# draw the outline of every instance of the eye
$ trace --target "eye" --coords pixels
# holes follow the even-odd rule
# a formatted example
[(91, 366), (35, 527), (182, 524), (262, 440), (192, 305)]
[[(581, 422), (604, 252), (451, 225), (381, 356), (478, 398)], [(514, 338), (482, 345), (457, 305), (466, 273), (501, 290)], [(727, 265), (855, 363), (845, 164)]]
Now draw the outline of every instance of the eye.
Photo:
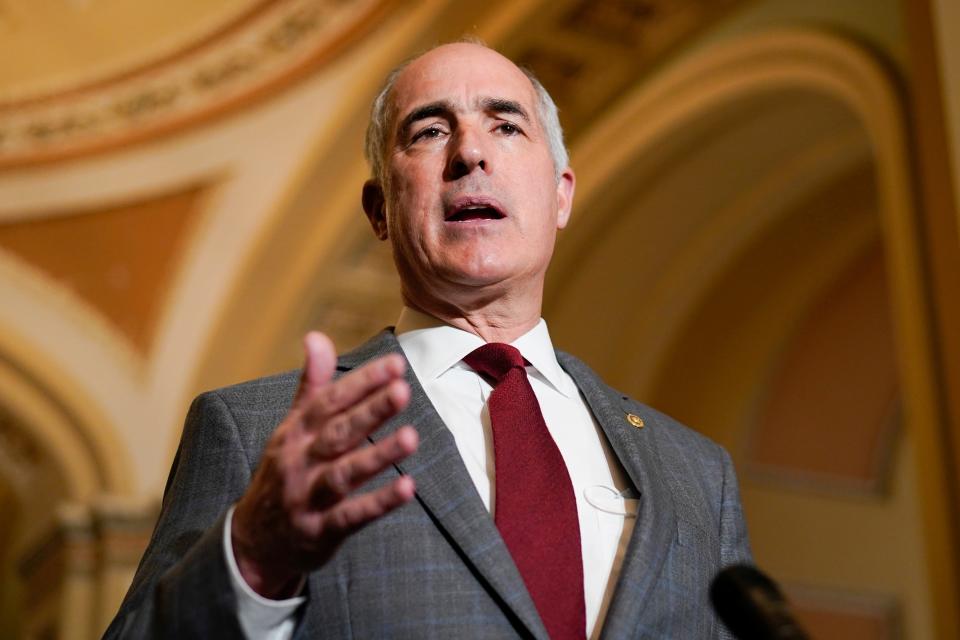
[(522, 133), (522, 130), (516, 125), (510, 122), (504, 122), (497, 125), (497, 130), (502, 133), (509, 136), (517, 135)]
[(421, 130), (415, 134), (411, 140), (411, 144), (424, 139), (434, 139), (444, 135), (444, 131), (439, 125), (431, 125)]

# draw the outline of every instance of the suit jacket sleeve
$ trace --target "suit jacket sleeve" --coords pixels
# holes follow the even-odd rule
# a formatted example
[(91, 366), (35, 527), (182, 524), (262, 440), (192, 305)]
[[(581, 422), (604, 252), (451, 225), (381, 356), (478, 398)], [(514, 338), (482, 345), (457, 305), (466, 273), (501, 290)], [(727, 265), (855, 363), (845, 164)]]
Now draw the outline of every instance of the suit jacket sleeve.
[(721, 567), (726, 567), (735, 564), (752, 563), (752, 554), (749, 543), (742, 507), (736, 474), (733, 467), (731, 459), (727, 451), (721, 447), (723, 462), (723, 480), (721, 498), (720, 521)]
[(224, 513), (240, 496), (250, 481), (251, 463), (241, 443), (236, 423), (226, 403), (215, 391), (200, 396), (193, 402), (187, 417), (182, 437), (167, 483), (158, 523), (121, 608), (105, 634), (104, 638), (192, 638), (243, 637), (236, 615), (235, 599), (223, 551)]
[[(719, 446), (722, 457), (722, 488), (720, 500), (720, 562), (721, 568), (736, 564), (752, 564), (752, 553), (749, 543), (736, 476), (729, 453), (723, 448)], [(734, 636), (724, 624), (720, 622), (719, 630), (721, 640), (734, 640)]]

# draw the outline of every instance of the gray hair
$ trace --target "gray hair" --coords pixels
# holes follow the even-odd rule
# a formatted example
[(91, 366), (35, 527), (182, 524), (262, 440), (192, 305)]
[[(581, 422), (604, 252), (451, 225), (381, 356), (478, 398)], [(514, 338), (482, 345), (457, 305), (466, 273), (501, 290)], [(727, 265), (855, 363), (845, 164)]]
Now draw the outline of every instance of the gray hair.
[[(394, 116), (389, 98), (397, 79), (404, 69), (428, 50), (400, 64), (388, 74), (382, 87), (373, 101), (365, 141), (365, 154), (371, 169), (372, 178), (381, 185), (385, 186), (385, 171), (384, 162), (390, 123)], [(568, 165), (568, 153), (564, 143), (563, 132), (555, 102), (531, 70), (524, 67), (519, 67), (533, 85), (538, 98), (537, 111), (539, 120), (546, 136), (555, 171), (556, 178), (559, 180), (561, 173)], [(475, 39), (467, 38), (460, 41), (487, 47), (484, 43)]]

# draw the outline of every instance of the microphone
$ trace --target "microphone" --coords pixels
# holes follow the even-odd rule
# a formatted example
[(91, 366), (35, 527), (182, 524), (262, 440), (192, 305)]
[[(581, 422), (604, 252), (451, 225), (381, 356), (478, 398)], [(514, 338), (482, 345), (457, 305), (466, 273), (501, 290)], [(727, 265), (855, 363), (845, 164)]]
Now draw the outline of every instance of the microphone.
[(809, 636), (802, 630), (789, 611), (786, 600), (774, 582), (755, 567), (748, 565), (734, 565), (721, 570), (714, 579), (710, 588), (710, 597), (716, 612), (722, 621), (738, 640), (809, 640)]

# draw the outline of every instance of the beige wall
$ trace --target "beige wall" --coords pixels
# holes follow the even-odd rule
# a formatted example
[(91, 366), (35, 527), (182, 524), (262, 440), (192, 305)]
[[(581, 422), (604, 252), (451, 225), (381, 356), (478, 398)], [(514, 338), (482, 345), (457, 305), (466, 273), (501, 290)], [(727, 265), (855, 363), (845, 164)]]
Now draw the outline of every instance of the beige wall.
[(936, 42), (939, 53), (940, 67), (939, 71), (943, 90), (944, 104), (948, 119), (948, 128), (951, 153), (950, 162), (953, 172), (955, 201), (960, 203), (960, 38), (960, 5), (949, 0), (938, 0), (933, 3), (936, 29)]

